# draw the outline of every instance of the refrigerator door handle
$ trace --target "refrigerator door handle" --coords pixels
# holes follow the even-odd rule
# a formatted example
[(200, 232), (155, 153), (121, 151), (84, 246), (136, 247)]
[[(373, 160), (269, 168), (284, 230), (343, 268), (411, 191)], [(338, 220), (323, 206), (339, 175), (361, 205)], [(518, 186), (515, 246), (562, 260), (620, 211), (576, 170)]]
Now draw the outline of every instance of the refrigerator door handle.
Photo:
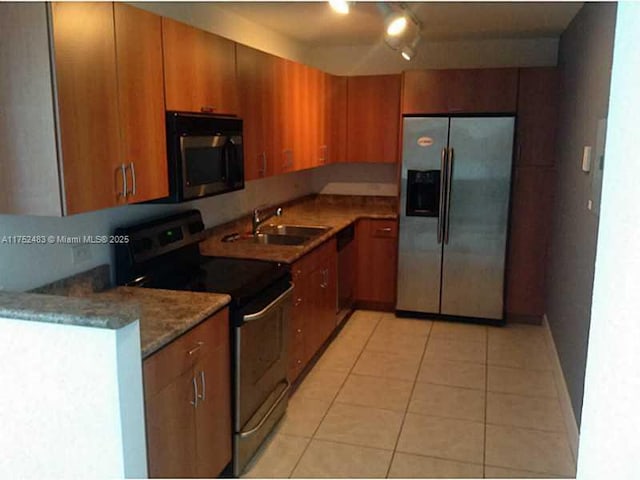
[(446, 180), (446, 176), (445, 172), (447, 163), (447, 149), (442, 147), (441, 156), (440, 185), (439, 200), (439, 208), (437, 230), (437, 243), (440, 244), (442, 243), (444, 220), (444, 212), (445, 214), (444, 206), (445, 202)]
[(449, 243), (450, 216), (451, 195), (452, 183), (452, 179), (454, 156), (454, 148), (449, 148), (448, 156), (447, 171), (447, 185), (446, 208), (444, 231), (444, 241), (445, 245)]

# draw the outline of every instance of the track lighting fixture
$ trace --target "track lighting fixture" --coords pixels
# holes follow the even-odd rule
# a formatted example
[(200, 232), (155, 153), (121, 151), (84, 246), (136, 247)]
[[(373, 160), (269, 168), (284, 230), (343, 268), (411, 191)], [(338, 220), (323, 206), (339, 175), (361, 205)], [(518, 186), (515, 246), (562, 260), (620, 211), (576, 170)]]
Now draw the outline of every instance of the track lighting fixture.
[[(405, 60), (410, 61), (415, 57), (418, 45), (421, 39), (421, 31), (422, 25), (408, 7), (407, 4), (402, 3), (384, 2), (377, 2), (377, 6), (384, 20), (384, 40), (391, 49), (398, 51)], [(352, 1), (342, 0), (328, 0), (329, 4), (334, 11), (339, 14), (345, 15), (349, 13)]]
[(349, 13), (350, 7), (349, 2), (345, 0), (329, 0), (329, 3), (332, 9), (336, 12), (340, 14), (345, 15)]
[(385, 18), (385, 33), (384, 37), (385, 41), (390, 48), (399, 52), (405, 60), (410, 61), (416, 54), (417, 46), (421, 39), (421, 25), (414, 15), (405, 4), (380, 4), (380, 8)]
[(408, 23), (406, 15), (402, 12), (398, 12), (388, 16), (386, 20), (386, 31), (387, 35), (394, 37), (400, 36), (406, 28)]
[(404, 45), (401, 50), (401, 55), (405, 60), (410, 61), (415, 57), (418, 45), (421, 40), (421, 36), (419, 31), (418, 33), (412, 42), (408, 45)]

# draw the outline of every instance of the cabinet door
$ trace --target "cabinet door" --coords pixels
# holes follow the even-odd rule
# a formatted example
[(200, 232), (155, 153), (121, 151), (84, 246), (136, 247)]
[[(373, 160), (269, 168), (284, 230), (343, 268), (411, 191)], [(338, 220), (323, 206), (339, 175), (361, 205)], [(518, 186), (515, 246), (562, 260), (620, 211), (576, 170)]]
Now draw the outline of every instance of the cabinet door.
[(324, 332), (325, 330), (325, 293), (324, 288), (325, 276), (323, 268), (318, 267), (309, 275), (308, 313), (305, 319), (305, 351), (307, 358), (307, 362), (316, 354), (324, 342), (325, 338)]
[(296, 109), (294, 105), (298, 103), (298, 93), (295, 89), (296, 79), (296, 62), (280, 58), (275, 58), (273, 67), (274, 77), (274, 85), (273, 106), (270, 131), (273, 148), (273, 168), (274, 174), (286, 173), (293, 170), (295, 157), (294, 144), (296, 119), (295, 114)]
[(517, 69), (511, 68), (498, 68), (492, 69), (450, 70), (446, 72), (448, 88), (447, 86), (448, 112), (483, 113), (508, 113), (515, 112), (517, 108), (517, 96), (518, 74)]
[(398, 156), (398, 144), (400, 108), (400, 75), (382, 75), (378, 76), (348, 77), (347, 113), (348, 137), (347, 151), (349, 162), (369, 162), (396, 163)]
[(324, 269), (325, 273), (323, 295), (323, 320), (322, 325), (324, 342), (328, 339), (335, 329), (337, 321), (337, 269), (337, 254), (334, 247), (332, 254), (326, 257), (324, 264)]
[(516, 165), (539, 166), (551, 166), (555, 165), (556, 128), (558, 112), (559, 80), (557, 69), (552, 67), (544, 68), (520, 68), (519, 83), (517, 135), (518, 154), (515, 161)]
[(292, 268), (292, 277), (294, 286), (293, 299), (293, 307), (291, 313), (291, 321), (289, 325), (290, 332), (289, 339), (289, 368), (288, 372), (290, 382), (295, 381), (308, 362), (309, 358), (306, 352), (306, 320), (310, 314), (309, 295), (309, 276), (305, 269), (304, 261), (297, 261)]
[(268, 131), (273, 128), (270, 116), (270, 92), (271, 62), (270, 55), (242, 45), (237, 45), (237, 66), (240, 104), (240, 110), (243, 121), (243, 135), (245, 162), (245, 180), (252, 180), (268, 176), (267, 168), (268, 160), (272, 160), (271, 153), (268, 148)]
[(533, 317), (539, 320), (545, 312), (544, 305), (545, 290), (546, 258), (550, 235), (555, 170), (549, 167), (531, 166), (516, 166), (514, 170), (511, 203), (507, 265), (506, 271), (505, 308), (508, 316)]
[(120, 131), (118, 115), (118, 103), (113, 3), (64, 3), (52, 4), (53, 41), (55, 54), (55, 68), (58, 99), (59, 123), (64, 180), (64, 190), (67, 214), (72, 214), (107, 208), (125, 202), (120, 168)]
[(408, 71), (403, 74), (403, 90), (402, 113), (407, 114), (472, 113), (494, 113), (516, 112), (518, 74), (516, 69), (504, 68), (494, 69), (464, 69)]
[(235, 66), (235, 46), (234, 42), (179, 22), (163, 17), (162, 20), (166, 105), (167, 110), (195, 112), (203, 111), (224, 114), (236, 114), (238, 110), (237, 105), (237, 89)]
[[(176, 378), (155, 395), (149, 395), (145, 377), (145, 399), (147, 441), (149, 476), (153, 478), (176, 478), (195, 477), (198, 472), (196, 461), (196, 429), (194, 401), (195, 401), (195, 391), (193, 370), (189, 370)], [(147, 377), (147, 364), (145, 360), (144, 370)]]
[(128, 181), (131, 194), (128, 199), (129, 202), (141, 202), (166, 197), (168, 193), (167, 162), (164, 114), (164, 93), (161, 79), (163, 74), (162, 51), (161, 17), (122, 3), (115, 3), (115, 26), (120, 123), (122, 144), (122, 160), (128, 167)]
[(312, 168), (326, 164), (326, 151), (327, 149), (325, 135), (325, 74), (319, 70), (307, 66), (307, 97), (306, 101), (307, 105), (305, 115), (309, 118), (306, 127), (308, 132), (304, 136), (306, 142), (307, 168)]
[(347, 162), (347, 77), (341, 77), (328, 75), (326, 80), (325, 97), (326, 110), (325, 111), (325, 122), (327, 149), (326, 153), (325, 163)]
[(449, 112), (448, 97), (448, 76), (446, 70), (419, 70), (415, 71), (407, 71), (403, 73), (402, 114), (420, 114), (443, 113)]
[(358, 301), (367, 302), (373, 307), (386, 308), (392, 308), (395, 303), (397, 260), (397, 220), (374, 220), (366, 219), (358, 222), (356, 234), (358, 250), (358, 267), (356, 292)]
[[(197, 436), (197, 477), (213, 478), (218, 476), (224, 468), (231, 460), (231, 400), (230, 359), (229, 342), (225, 341), (211, 350), (207, 350), (195, 366), (194, 373), (199, 385), (199, 396), (198, 405), (195, 411), (195, 417)], [(228, 339), (228, 333), (229, 325), (227, 314), (207, 320), (216, 323), (224, 332), (221, 337)], [(202, 347), (207, 349), (207, 344)]]

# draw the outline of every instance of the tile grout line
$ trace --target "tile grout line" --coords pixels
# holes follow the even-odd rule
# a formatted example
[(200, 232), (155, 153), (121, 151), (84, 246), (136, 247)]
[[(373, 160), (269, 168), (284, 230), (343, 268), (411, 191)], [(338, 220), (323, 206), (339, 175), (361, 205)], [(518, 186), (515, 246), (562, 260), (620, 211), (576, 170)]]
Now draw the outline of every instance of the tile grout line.
[[(369, 334), (355, 361), (347, 373), (343, 381), (333, 397), (328, 407), (314, 431), (309, 439), (309, 441), (297, 460), (288, 477), (293, 479), (293, 474), (300, 463), (304, 455), (313, 441), (316, 437), (316, 435), (330, 410), (335, 403), (335, 401), (358, 361), (371, 337), (380, 324), (382, 317), (381, 313), (375, 326)], [(348, 321), (348, 322), (352, 320), (354, 315), (352, 314)], [(347, 324), (345, 324), (341, 332), (343, 331)], [(312, 367), (315, 368), (317, 363)], [(354, 314), (359, 311), (357, 309)], [(323, 354), (323, 356), (326, 352), (326, 349)], [(331, 343), (333, 343), (334, 339)]]
[(417, 381), (427, 349), (433, 327), (433, 320), (428, 320), (430, 323), (429, 331), (427, 335), (416, 373), (414, 377), (413, 383), (405, 409), (396, 440), (388, 467), (384, 478), (389, 478), (389, 476), (397, 450), (398, 445), (404, 426), (408, 414), (408, 410), (416, 387)]

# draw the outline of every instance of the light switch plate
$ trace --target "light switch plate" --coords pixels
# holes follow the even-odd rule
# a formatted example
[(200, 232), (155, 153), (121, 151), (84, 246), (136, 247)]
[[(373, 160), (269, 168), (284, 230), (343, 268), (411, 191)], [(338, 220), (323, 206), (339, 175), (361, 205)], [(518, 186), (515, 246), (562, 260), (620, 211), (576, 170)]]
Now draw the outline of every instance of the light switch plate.
[(583, 151), (582, 166), (582, 171), (587, 173), (590, 172), (591, 168), (592, 147), (590, 146), (585, 146)]

